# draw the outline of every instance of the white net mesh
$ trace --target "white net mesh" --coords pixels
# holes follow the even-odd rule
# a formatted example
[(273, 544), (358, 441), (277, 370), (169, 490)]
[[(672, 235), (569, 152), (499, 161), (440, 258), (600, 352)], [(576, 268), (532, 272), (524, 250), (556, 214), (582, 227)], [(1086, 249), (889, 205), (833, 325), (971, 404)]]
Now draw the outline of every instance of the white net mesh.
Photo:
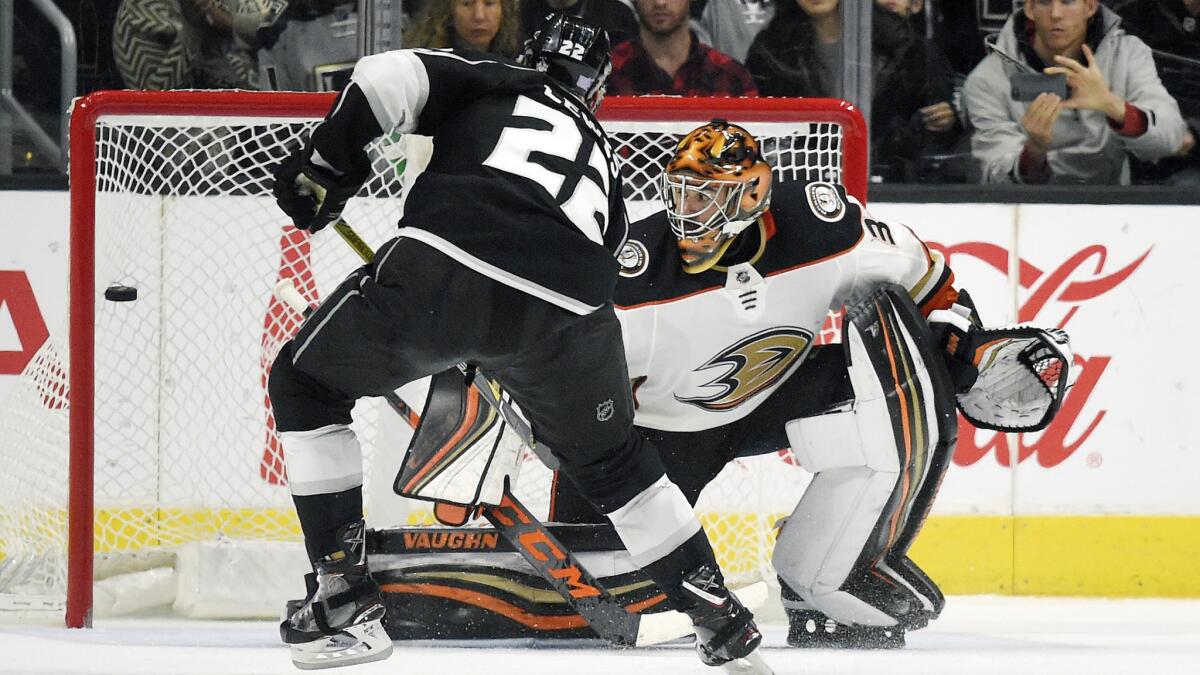
[[(298, 328), (298, 317), (272, 298), (271, 289), (280, 278), (292, 278), (302, 294), (315, 303), (360, 261), (330, 232), (311, 237), (292, 228), (270, 198), (270, 171), (306, 134), (316, 119), (230, 118), (197, 114), (186, 117), (138, 115), (102, 116), (97, 125), (96, 176), (72, 190), (96, 190), (94, 544), (97, 578), (190, 541), (210, 539), (297, 540), (299, 536), (265, 390), (267, 369), (281, 345)], [(61, 326), (39, 351), (0, 410), (0, 590), (0, 596), (61, 596), (65, 593), (70, 395), (67, 374), (67, 326)], [(730, 574), (756, 576), (768, 572), (773, 521), (790, 510), (808, 478), (781, 454), (733, 463), (702, 497), (699, 511)], [(829, 122), (765, 122), (745, 125), (760, 137), (780, 180), (841, 180), (842, 133)], [(681, 136), (708, 117), (667, 122), (604, 122), (621, 148), (631, 217), (651, 211), (657, 201), (657, 174)], [(404, 188), (414, 171), (405, 142), (388, 135), (370, 149), (376, 172), (344, 214), (368, 242), (378, 245), (390, 237), (399, 215)], [(399, 443), (379, 441), (376, 424), (385, 407), (366, 399), (354, 411), (368, 466), (381, 446), (399, 454)], [(545, 516), (551, 474), (534, 461), (523, 469), (518, 494)], [(137, 288), (135, 302), (105, 301), (104, 290), (114, 284)], [(427, 511), (410, 512), (408, 522), (429, 522)]]

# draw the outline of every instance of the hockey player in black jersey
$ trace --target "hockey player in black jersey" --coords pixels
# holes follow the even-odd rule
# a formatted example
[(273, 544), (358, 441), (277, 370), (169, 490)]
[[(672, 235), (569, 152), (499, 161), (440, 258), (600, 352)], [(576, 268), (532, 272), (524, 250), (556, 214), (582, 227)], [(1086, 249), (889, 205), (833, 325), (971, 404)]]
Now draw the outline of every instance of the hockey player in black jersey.
[[(940, 612), (945, 601), (939, 588), (907, 555), (949, 463), (956, 437), (955, 401), (973, 423), (991, 428), (1034, 429), (1048, 423), (1065, 391), (1070, 354), (1065, 335), (1033, 329), (983, 330), (967, 293), (956, 291), (951, 269), (906, 226), (877, 221), (839, 185), (822, 182), (775, 183), (754, 137), (739, 126), (716, 120), (684, 137), (662, 176), (665, 210), (633, 225), (621, 259), (625, 262), (616, 297), (637, 408), (634, 425), (658, 448), (671, 478), (694, 505), (702, 490), (733, 458), (790, 448), (798, 463), (816, 476), (779, 533), (773, 558), (790, 624), (788, 643), (797, 646), (901, 646), (905, 631), (922, 627)], [(558, 481), (553, 521), (598, 522), (598, 517), (568, 482)], [(844, 344), (813, 347), (828, 312), (847, 306)]]
[(379, 588), (368, 573), (363, 535), (361, 448), (349, 427), (354, 400), (392, 391), (405, 383), (466, 361), (497, 379), (525, 413), (537, 437), (553, 451), (563, 474), (593, 507), (608, 517), (634, 560), (695, 623), (703, 658), (713, 665), (748, 655), (761, 640), (750, 613), (725, 589), (708, 541), (682, 491), (667, 479), (656, 451), (631, 429), (633, 409), (617, 319), (610, 301), (619, 271), (614, 256), (626, 239), (627, 225), (613, 150), (594, 116), (610, 66), (605, 33), (572, 18), (553, 14), (529, 42), (520, 65), (478, 53), (447, 50), (399, 50), (360, 59), (349, 84), (303, 150), (277, 169), (274, 191), (278, 203), (299, 228), (315, 232), (336, 219), (368, 175), (366, 144), (389, 129), (433, 136), (435, 146), (428, 167), (411, 188), (397, 237), (382, 245), (373, 262), (353, 272), (308, 319), (273, 364), (268, 388), (284, 449), (289, 482), (313, 569), (307, 599), (280, 626), (297, 667), (317, 668), (384, 659), (392, 649), (383, 629)]

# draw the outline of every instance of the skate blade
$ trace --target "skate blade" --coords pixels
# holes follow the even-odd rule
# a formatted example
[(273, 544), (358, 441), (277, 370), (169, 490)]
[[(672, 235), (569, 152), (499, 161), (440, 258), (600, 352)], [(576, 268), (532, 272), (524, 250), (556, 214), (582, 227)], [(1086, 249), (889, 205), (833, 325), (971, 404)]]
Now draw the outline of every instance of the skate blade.
[(386, 633), (379, 619), (350, 627), (338, 633), (308, 643), (291, 645), (291, 657), (294, 665), (301, 670), (313, 670), (346, 666), (376, 661), (388, 658), (393, 650), (393, 643)]
[(765, 661), (757, 649), (746, 657), (733, 660), (721, 665), (722, 670), (731, 675), (774, 675), (774, 671), (770, 667)]

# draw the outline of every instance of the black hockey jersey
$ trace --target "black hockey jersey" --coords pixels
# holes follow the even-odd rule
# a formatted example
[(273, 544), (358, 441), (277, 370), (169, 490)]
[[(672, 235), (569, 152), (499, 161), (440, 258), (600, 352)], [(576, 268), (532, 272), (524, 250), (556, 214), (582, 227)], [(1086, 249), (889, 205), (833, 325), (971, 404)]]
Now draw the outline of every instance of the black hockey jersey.
[(769, 212), (756, 224), (760, 231), (742, 233), (761, 246), (744, 262), (695, 274), (685, 273), (664, 211), (634, 223), (620, 259), (623, 269), (615, 298), (622, 327), (630, 376), (638, 383), (636, 425), (672, 431), (694, 431), (718, 427), (745, 417), (785, 382), (807, 357), (829, 312), (862, 298), (884, 281), (904, 285), (924, 311), (946, 307), (956, 298), (951, 271), (906, 226), (875, 221), (841, 186), (825, 183), (784, 182), (775, 187)]
[(610, 143), (592, 113), (557, 87), (545, 74), (478, 52), (446, 50), (397, 50), (360, 59), (351, 80), (364, 94), (381, 129), (433, 136), (433, 152), (428, 165), (411, 187), (400, 224), (400, 236), (424, 241), (476, 271), (581, 315), (609, 303), (619, 270), (614, 257), (626, 238), (627, 224), (618, 168)]

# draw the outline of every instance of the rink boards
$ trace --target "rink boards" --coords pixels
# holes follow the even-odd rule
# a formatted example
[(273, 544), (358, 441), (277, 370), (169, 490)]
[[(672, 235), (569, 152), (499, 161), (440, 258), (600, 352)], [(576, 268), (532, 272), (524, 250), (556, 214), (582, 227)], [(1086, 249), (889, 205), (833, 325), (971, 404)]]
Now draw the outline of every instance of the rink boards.
[[(959, 204), (888, 204), (873, 206), (877, 218), (906, 223), (947, 256), (961, 287), (969, 288), (989, 326), (1017, 320), (1064, 327), (1072, 334), (1080, 377), (1055, 423), (1039, 434), (1001, 435), (961, 427), (956, 459), (913, 556), (951, 593), (983, 593), (1200, 596), (1200, 581), (1186, 571), (1200, 553), (1200, 500), (1194, 485), (1200, 462), (1188, 423), (1197, 400), (1200, 369), (1190, 352), (1194, 323), (1192, 289), (1200, 288), (1200, 272), (1194, 264), (1199, 207)], [(35, 351), (39, 326), (61, 327), (66, 315), (67, 194), (6, 192), (0, 255), (0, 398), (25, 354)], [(212, 452), (231, 452), (228, 466), (245, 468), (225, 475), (231, 489), (262, 493), (257, 462), (245, 461), (245, 448), (212, 448)]]

